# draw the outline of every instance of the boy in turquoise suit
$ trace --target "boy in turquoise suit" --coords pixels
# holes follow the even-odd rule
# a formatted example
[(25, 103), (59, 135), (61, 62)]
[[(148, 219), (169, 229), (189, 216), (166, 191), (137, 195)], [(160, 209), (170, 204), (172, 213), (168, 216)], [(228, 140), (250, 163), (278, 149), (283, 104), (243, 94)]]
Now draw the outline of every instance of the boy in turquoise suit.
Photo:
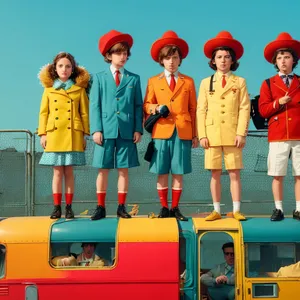
[(125, 34), (112, 30), (100, 38), (99, 43), (99, 49), (105, 61), (111, 65), (105, 70), (94, 75), (93, 82), (90, 93), (90, 123), (91, 131), (95, 145), (93, 166), (99, 169), (98, 175), (96, 183), (98, 204), (96, 209), (90, 218), (93, 220), (98, 220), (106, 217), (105, 201), (108, 180), (109, 169), (118, 168), (118, 202), (117, 217), (130, 218), (131, 216), (126, 212), (125, 205), (128, 188), (128, 168), (139, 166), (138, 156), (136, 144), (141, 141), (143, 116), (143, 103), (139, 76), (128, 71), (123, 68), (130, 55), (130, 49), (133, 44), (133, 39), (129, 34)]

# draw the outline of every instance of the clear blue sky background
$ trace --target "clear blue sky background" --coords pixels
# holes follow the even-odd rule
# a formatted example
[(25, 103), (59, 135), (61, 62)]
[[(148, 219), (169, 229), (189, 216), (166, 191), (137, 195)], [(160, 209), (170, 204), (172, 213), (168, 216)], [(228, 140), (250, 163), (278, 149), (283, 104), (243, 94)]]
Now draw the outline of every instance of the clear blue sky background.
[(246, 78), (249, 92), (253, 95), (257, 95), (262, 81), (274, 74), (275, 70), (263, 57), (263, 50), (266, 44), (277, 37), (280, 32), (287, 31), (296, 39), (300, 39), (299, 20), (300, 1), (296, 0), (285, 2), (277, 0), (251, 1), (238, 0), (224, 1), (216, 0), (212, 1), (192, 0), (181, 1), (143, 0), (84, 0), (63, 0), (59, 1), (39, 0), (0, 0), (0, 60), (1, 71), (0, 75), (1, 91), (0, 100), (1, 106), (0, 129), (13, 129), (22, 128), (34, 131), (37, 126), (40, 101), (43, 90), (36, 76), (40, 67), (51, 61), (58, 52), (67, 51), (73, 54), (80, 65), (84, 66), (92, 73), (99, 71), (108, 66), (98, 51), (98, 41), (100, 36), (112, 29), (132, 34), (134, 41), (132, 56), (126, 66), (127, 69), (141, 76), (142, 88), (144, 93), (148, 78), (160, 72), (162, 68), (150, 58), (150, 45), (167, 30), (173, 30), (189, 43), (190, 53), (181, 66), (181, 72), (193, 77), (198, 91), (200, 80), (212, 74), (212, 70), (208, 67), (207, 60), (203, 53), (203, 44), (222, 30), (228, 30), (243, 44), (245, 52), (240, 62), (240, 67), (236, 73)]

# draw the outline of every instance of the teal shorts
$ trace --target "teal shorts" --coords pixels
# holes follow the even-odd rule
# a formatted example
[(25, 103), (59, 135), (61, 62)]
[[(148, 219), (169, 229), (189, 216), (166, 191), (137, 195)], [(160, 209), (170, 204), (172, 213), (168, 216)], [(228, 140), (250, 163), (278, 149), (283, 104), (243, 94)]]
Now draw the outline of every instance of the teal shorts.
[(180, 175), (187, 174), (192, 172), (191, 158), (192, 140), (180, 140), (175, 129), (172, 137), (168, 139), (153, 139), (154, 143), (155, 149), (150, 165), (150, 173), (160, 174), (159, 175), (172, 173), (173, 174)]
[(139, 163), (137, 149), (136, 145), (132, 140), (126, 139), (122, 139), (120, 136), (116, 139), (104, 139), (102, 146), (95, 144), (93, 161), (92, 166), (98, 168), (104, 169), (125, 168), (129, 168), (136, 167), (140, 165)]

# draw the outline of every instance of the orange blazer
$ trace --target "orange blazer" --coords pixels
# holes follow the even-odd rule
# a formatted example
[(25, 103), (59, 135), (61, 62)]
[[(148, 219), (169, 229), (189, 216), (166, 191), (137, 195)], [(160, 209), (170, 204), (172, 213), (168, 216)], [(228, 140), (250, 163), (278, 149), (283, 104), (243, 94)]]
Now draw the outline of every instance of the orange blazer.
[(170, 89), (164, 73), (162, 73), (149, 79), (144, 102), (144, 111), (147, 117), (154, 111), (157, 106), (162, 105), (168, 106), (170, 113), (168, 117), (159, 119), (155, 125), (152, 134), (152, 138), (163, 139), (167, 139), (171, 137), (176, 126), (178, 137), (183, 140), (190, 140), (196, 136), (196, 123), (195, 125), (197, 103), (196, 102), (196, 94), (194, 82), (192, 78), (180, 73), (178, 75), (176, 86), (173, 92)]

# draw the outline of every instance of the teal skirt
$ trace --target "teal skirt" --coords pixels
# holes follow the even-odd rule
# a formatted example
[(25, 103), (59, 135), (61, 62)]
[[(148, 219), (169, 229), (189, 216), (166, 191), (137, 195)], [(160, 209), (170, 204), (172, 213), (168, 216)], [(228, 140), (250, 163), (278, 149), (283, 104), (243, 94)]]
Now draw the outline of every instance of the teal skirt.
[(84, 165), (86, 164), (84, 152), (44, 152), (39, 163), (40, 165), (57, 166), (79, 166)]

